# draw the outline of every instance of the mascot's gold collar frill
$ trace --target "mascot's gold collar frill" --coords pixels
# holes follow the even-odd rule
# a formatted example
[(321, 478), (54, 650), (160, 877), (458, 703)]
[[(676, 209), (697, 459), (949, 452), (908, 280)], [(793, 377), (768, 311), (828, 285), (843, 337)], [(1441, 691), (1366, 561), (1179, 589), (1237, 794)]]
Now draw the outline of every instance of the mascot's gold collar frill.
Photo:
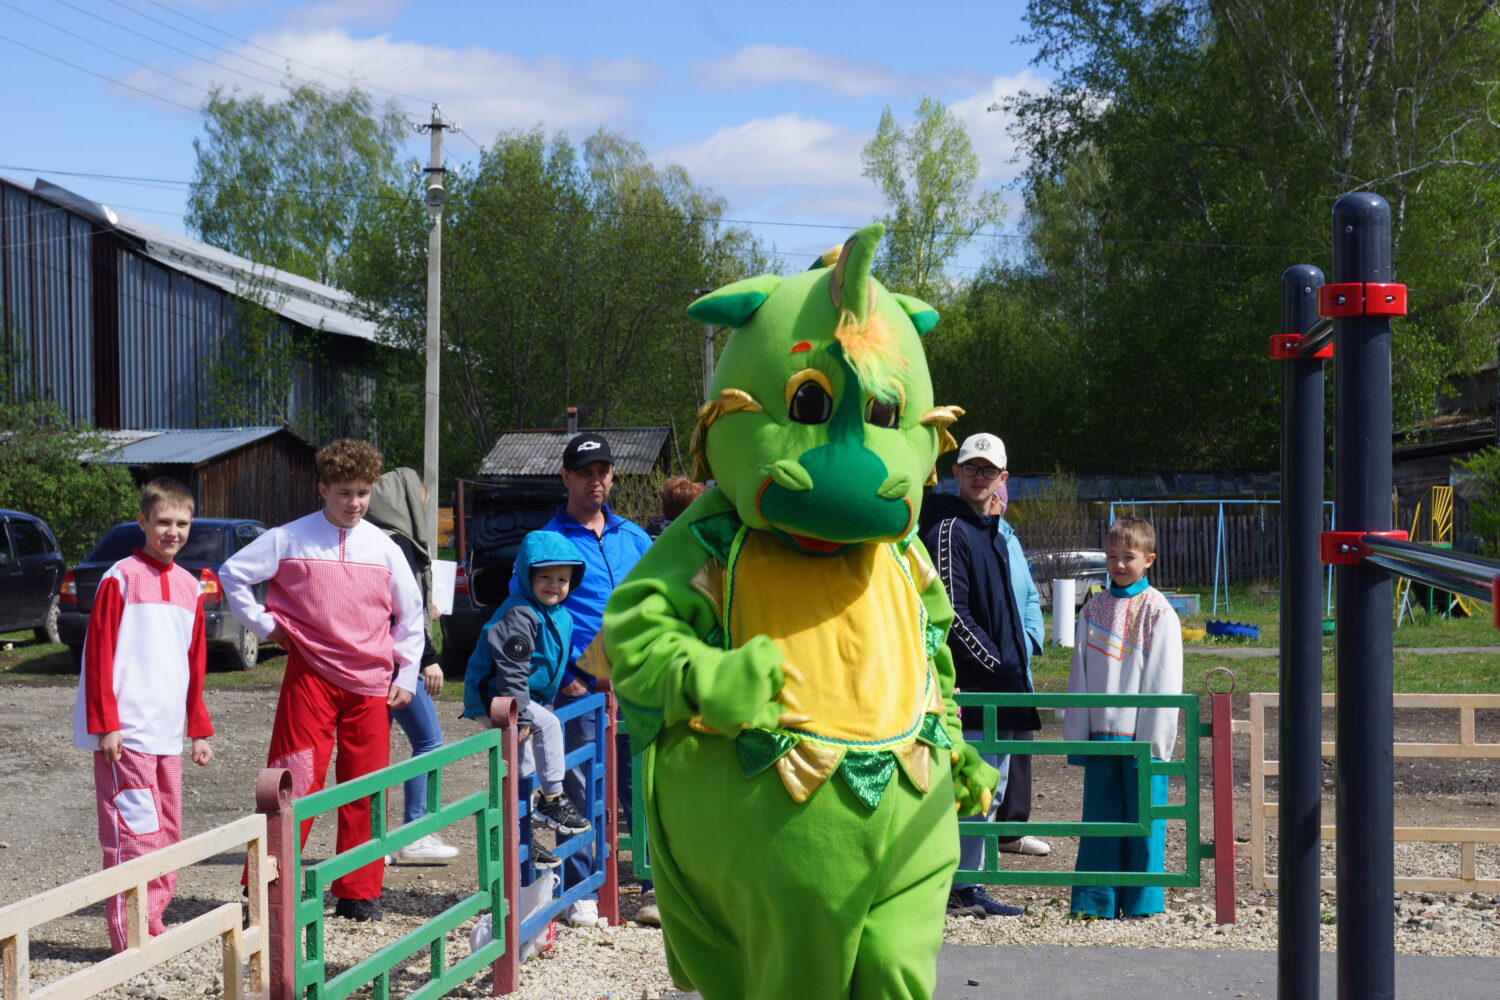
[[(930, 747), (952, 748), (943, 724), (944, 707), (930, 660), (942, 641), (941, 630), (932, 626), (919, 596), (936, 574), (919, 550), (903, 543), (869, 543), (837, 556), (808, 559), (764, 532), (751, 530), (731, 511), (697, 521), (689, 528), (712, 557), (691, 582), (718, 611), (719, 628), (704, 640), (727, 649), (753, 635), (773, 632), (790, 665), (782, 698), (810, 721), (777, 729), (745, 728), (736, 738), (737, 758), (746, 777), (774, 766), (794, 801), (805, 802), (835, 772), (872, 811), (898, 769), (922, 792), (930, 790)], [(702, 731), (709, 730), (696, 718), (691, 724)]]

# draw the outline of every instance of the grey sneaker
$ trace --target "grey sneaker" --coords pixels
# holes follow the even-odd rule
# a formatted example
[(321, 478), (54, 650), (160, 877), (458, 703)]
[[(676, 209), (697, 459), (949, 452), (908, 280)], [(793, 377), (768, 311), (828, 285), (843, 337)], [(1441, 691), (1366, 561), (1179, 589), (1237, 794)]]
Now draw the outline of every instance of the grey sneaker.
[(539, 795), (532, 811), (533, 824), (540, 820), (561, 834), (569, 836), (587, 832), (593, 828), (587, 819), (581, 815), (565, 795), (560, 794), (550, 799)]
[(661, 927), (660, 913), (655, 900), (654, 892), (648, 891), (641, 895), (637, 911), (634, 919), (639, 924), (656, 927)]

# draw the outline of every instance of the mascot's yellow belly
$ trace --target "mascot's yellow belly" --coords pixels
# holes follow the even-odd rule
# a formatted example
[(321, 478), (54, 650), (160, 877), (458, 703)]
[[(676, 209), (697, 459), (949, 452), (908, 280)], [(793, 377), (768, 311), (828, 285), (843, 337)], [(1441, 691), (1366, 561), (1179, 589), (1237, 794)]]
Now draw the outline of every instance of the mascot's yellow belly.
[(796, 673), (788, 677), (784, 690), (797, 711), (812, 718), (796, 730), (814, 739), (875, 747), (912, 739), (932, 696), (923, 638), (926, 616), (904, 560), (889, 544), (866, 544), (840, 556), (812, 557), (796, 552), (765, 532), (751, 531), (732, 561), (728, 618), (732, 640), (738, 644), (757, 634), (771, 634)]

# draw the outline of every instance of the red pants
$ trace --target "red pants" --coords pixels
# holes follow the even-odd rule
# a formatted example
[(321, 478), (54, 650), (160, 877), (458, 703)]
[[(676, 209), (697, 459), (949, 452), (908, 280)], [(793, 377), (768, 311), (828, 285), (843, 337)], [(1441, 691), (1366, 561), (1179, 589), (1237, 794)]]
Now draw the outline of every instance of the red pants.
[[(93, 752), (99, 839), (103, 852), (103, 868), (108, 868), (181, 841), (181, 757), (145, 753), (123, 748), (120, 761), (111, 764), (100, 751)], [(175, 871), (149, 881), (147, 895), (148, 929), (152, 937), (165, 932), (162, 916), (173, 895), (177, 876)], [(126, 896), (120, 893), (106, 902), (106, 918), (112, 950), (118, 954), (126, 948)]]
[[(293, 798), (322, 790), (336, 739), (338, 746), (336, 777), (341, 784), (389, 765), (389, 716), (385, 695), (358, 695), (336, 686), (306, 666), (298, 651), (290, 651), (270, 741), (268, 766), (291, 770)], [(370, 799), (364, 798), (338, 808), (337, 850), (340, 854), (370, 840)], [(335, 880), (331, 887), (336, 898), (375, 899), (381, 895), (384, 867), (382, 859)], [(304, 847), (313, 822), (310, 818), (301, 824), (301, 843)]]

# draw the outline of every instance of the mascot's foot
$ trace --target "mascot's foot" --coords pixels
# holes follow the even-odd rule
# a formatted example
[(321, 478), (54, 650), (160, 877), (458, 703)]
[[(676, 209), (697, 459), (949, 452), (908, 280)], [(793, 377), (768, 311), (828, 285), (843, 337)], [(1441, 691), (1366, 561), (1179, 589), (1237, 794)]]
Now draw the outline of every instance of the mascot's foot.
[(970, 886), (953, 891), (949, 896), (948, 915), (972, 915), (980, 918), (995, 917), (1019, 917), (1024, 910), (997, 902), (979, 887)]

